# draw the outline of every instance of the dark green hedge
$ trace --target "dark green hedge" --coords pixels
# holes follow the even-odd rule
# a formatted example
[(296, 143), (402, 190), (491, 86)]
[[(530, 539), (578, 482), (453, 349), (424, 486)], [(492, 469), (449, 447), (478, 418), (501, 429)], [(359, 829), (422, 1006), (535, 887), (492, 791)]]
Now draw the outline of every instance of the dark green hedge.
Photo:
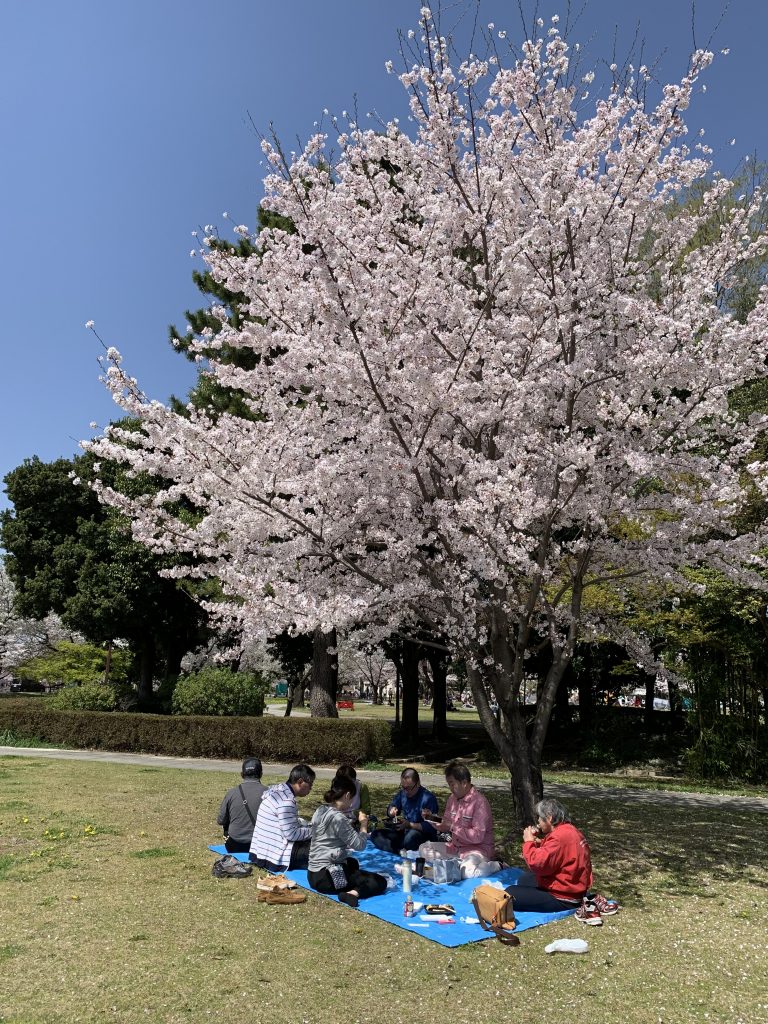
[(303, 718), (170, 716), (115, 712), (55, 711), (39, 699), (16, 698), (0, 701), (0, 731), (11, 730), (18, 735), (32, 737), (74, 748), (153, 753), (172, 756), (238, 759), (255, 754), (265, 761), (307, 762), (311, 764), (359, 763), (388, 757), (392, 748), (390, 723), (372, 720), (353, 721)]

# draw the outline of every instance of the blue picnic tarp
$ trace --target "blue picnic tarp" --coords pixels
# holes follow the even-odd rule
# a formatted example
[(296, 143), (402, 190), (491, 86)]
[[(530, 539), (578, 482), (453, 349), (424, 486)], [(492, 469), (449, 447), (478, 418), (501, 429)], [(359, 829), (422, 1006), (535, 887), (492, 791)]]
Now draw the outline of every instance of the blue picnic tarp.
[[(391, 877), (396, 887), (380, 896), (360, 901), (358, 911), (382, 920), (445, 946), (454, 947), (495, 937), (476, 923), (468, 923), (476, 918), (471, 901), (472, 891), (480, 884), (486, 882), (501, 883), (504, 887), (513, 884), (521, 872), (516, 868), (507, 868), (488, 879), (469, 879), (448, 885), (437, 885), (430, 880), (413, 878), (413, 899), (416, 904), (451, 904), (455, 911), (455, 923), (441, 923), (418, 909), (414, 917), (405, 917), (403, 913), (404, 897), (401, 877), (394, 869), (400, 858), (369, 845), (363, 852), (353, 854), (365, 870), (374, 871)], [(554, 913), (515, 912), (516, 922), (515, 934), (570, 916), (574, 911), (566, 910)], [(312, 893), (305, 870), (285, 871), (286, 876)], [(227, 852), (223, 845), (213, 845), (208, 849), (224, 856)], [(248, 854), (234, 854), (238, 860), (249, 862)], [(337, 896), (324, 897), (339, 903)]]

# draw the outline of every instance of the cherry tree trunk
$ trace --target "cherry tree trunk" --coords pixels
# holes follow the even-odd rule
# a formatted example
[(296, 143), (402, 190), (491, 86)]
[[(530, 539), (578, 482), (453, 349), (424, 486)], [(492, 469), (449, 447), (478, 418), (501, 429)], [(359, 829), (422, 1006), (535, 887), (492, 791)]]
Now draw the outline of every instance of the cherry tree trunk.
[(338, 664), (336, 650), (336, 629), (324, 634), (319, 628), (314, 631), (313, 642), (312, 676), (310, 692), (310, 711), (312, 717), (337, 718), (336, 698), (338, 678)]

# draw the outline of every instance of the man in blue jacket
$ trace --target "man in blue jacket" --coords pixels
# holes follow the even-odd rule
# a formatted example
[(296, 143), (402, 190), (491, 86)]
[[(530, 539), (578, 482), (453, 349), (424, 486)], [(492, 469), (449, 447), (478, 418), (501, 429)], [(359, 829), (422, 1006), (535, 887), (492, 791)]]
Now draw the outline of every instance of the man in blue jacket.
[(433, 825), (423, 819), (422, 813), (425, 808), (434, 814), (438, 814), (438, 801), (433, 793), (421, 785), (418, 771), (412, 768), (407, 768), (402, 772), (400, 788), (393, 798), (387, 812), (388, 822), (371, 836), (372, 843), (381, 849), (397, 854), (404, 850), (416, 850), (423, 842), (437, 839), (437, 833)]

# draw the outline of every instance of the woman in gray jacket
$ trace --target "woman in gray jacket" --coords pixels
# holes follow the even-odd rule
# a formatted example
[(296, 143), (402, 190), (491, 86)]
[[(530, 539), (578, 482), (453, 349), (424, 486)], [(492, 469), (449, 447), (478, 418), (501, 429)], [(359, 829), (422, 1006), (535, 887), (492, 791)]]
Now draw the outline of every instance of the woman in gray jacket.
[(337, 895), (340, 901), (355, 908), (359, 900), (382, 894), (386, 889), (386, 878), (379, 874), (361, 870), (356, 859), (348, 855), (349, 850), (360, 851), (366, 847), (368, 817), (363, 811), (359, 812), (360, 832), (355, 831), (346, 814), (356, 794), (356, 787), (352, 780), (343, 776), (336, 776), (324, 796), (324, 804), (317, 809), (311, 821), (311, 837), (308, 868), (308, 880), (313, 889), (327, 895)]

